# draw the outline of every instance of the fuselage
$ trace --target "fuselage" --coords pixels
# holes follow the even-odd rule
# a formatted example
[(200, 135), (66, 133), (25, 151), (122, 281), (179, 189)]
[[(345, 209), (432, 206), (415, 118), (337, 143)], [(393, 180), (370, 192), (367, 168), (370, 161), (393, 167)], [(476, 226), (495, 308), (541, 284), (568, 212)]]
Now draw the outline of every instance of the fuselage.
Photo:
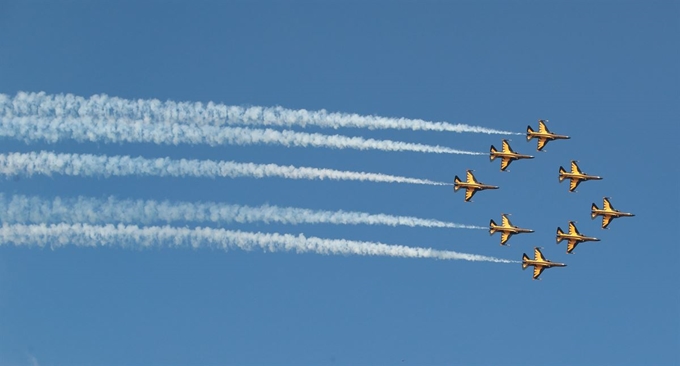
[(515, 227), (494, 226), (491, 227), (496, 231), (501, 232), (506, 232), (514, 234), (523, 233), (532, 233), (535, 231), (534, 230)]
[(636, 215), (629, 213), (617, 211), (614, 211), (598, 209), (591, 210), (591, 212), (596, 215), (604, 216), (617, 217), (631, 217)]
[(566, 179), (576, 179), (585, 181), (586, 180), (602, 180), (602, 177), (598, 176), (583, 174), (576, 173), (564, 172), (565, 173), (560, 173), (561, 176)]
[(499, 158), (506, 158), (515, 160), (520, 159), (532, 159), (535, 157), (528, 155), (520, 154), (513, 152), (507, 152), (497, 151), (499, 152), (494, 152), (490, 154), (492, 155)]
[(581, 235), (575, 234), (570, 234), (567, 233), (563, 234), (558, 234), (558, 237), (565, 240), (575, 240), (579, 242), (592, 241), (600, 241), (600, 239), (593, 237), (589, 237)]
[(528, 135), (533, 138), (541, 138), (549, 140), (564, 139), (570, 139), (570, 137), (569, 136), (556, 134), (549, 132), (546, 133), (542, 132), (532, 131), (534, 132), (528, 132)]
[(566, 267), (566, 264), (562, 263), (552, 262), (546, 262), (531, 260), (527, 260), (523, 262), (530, 266), (537, 266), (550, 268), (551, 267)]
[(497, 189), (500, 187), (496, 186), (475, 183), (459, 182), (461, 183), (456, 183), (457, 186), (461, 188), (471, 188), (480, 190), (487, 189)]

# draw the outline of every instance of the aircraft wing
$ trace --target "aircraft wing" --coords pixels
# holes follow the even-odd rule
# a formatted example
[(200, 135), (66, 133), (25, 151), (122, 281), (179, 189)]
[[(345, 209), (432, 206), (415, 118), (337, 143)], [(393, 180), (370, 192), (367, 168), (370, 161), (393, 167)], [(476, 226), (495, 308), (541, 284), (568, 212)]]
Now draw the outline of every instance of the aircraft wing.
[(501, 161), (501, 170), (505, 171), (507, 167), (511, 164), (512, 160), (513, 159), (507, 158), (503, 158)]
[(541, 274), (545, 268), (544, 266), (534, 266), (533, 273), (533, 279), (538, 279), (538, 278)]
[(512, 234), (507, 232), (501, 232), (501, 245), (506, 245), (504, 244), (508, 241)]
[(614, 211), (614, 209), (609, 200), (610, 199), (604, 198), (603, 201), (603, 209), (606, 210), (610, 211)]
[(512, 227), (512, 225), (507, 215), (503, 214), (502, 217), (502, 226), (505, 227)]
[(466, 174), (467, 174), (466, 177), (467, 183), (478, 183), (475, 178), (471, 170), (468, 170)]
[(571, 173), (579, 174), (583, 174), (580, 170), (576, 162), (576, 161), (571, 160)]
[(465, 194), (465, 201), (469, 201), (474, 195), (477, 191), (477, 189), (473, 188), (467, 188)]
[(544, 121), (543, 120), (539, 120), (538, 124), (539, 124), (538, 128), (540, 133), (550, 133), (546, 126)]
[(581, 180), (579, 179), (574, 178), (570, 179), (570, 186), (569, 191), (573, 192), (581, 182)]
[(502, 143), (502, 151), (506, 153), (510, 153), (513, 152), (513, 151), (510, 146), (507, 140), (503, 140)]
[(574, 240), (569, 240), (567, 244), (567, 253), (571, 253), (576, 246), (578, 245), (578, 241)]
[(569, 234), (574, 235), (580, 235), (580, 234), (577, 229), (574, 223), (575, 222), (570, 221), (569, 224)]
[(537, 148), (539, 151), (543, 149), (548, 140), (544, 138), (540, 138), (538, 139)]
[(544, 257), (540, 250), (537, 248), (535, 248), (534, 253), (534, 260), (537, 261), (547, 262), (547, 261)]
[(602, 222), (602, 229), (607, 228), (607, 227), (610, 223), (613, 217), (608, 215), (603, 215)]

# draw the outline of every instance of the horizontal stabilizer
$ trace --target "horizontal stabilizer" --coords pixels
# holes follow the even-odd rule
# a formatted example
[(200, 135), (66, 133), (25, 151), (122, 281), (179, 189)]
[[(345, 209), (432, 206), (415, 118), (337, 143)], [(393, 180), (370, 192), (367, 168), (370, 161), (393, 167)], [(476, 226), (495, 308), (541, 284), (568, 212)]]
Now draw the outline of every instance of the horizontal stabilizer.
[(529, 141), (535, 136), (532, 135), (534, 132), (530, 125), (528, 126), (527, 127), (527, 134), (526, 138), (528, 142)]
[(591, 219), (593, 219), (598, 216), (596, 212), (594, 211), (599, 210), (595, 203), (594, 202), (591, 206)]
[(460, 188), (461, 187), (457, 184), (461, 183), (461, 182), (460, 178), (456, 175), (454, 178), (454, 191), (458, 191)]
[(490, 151), (490, 159), (491, 161), (495, 160), (496, 156), (496, 155), (493, 154), (498, 152), (497, 151), (496, 148), (492, 145), (491, 144)]
[(525, 262), (531, 259), (524, 253), (522, 259), (523, 263), (522, 264), (522, 269), (526, 269), (529, 266), (527, 262)]
[(492, 218), (490, 221), (489, 227), (490, 225), (490, 229), (489, 231), (490, 235), (494, 234), (496, 232), (496, 228), (495, 228), (497, 225)]
[(557, 230), (556, 242), (559, 243), (563, 240), (563, 238), (562, 236), (564, 233), (560, 227), (558, 227)]
[(567, 173), (565, 169), (561, 166), (559, 168), (559, 180), (561, 183), (564, 179), (564, 174)]

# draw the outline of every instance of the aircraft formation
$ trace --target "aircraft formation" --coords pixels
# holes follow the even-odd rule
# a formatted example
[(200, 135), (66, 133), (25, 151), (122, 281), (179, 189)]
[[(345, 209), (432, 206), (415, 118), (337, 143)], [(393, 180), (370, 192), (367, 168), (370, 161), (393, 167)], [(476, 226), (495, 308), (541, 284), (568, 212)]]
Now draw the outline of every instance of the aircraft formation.
[[(584, 235), (579, 232), (574, 221), (569, 221), (568, 228), (566, 232), (557, 226), (556, 237), (557, 245), (563, 241), (567, 242), (566, 252), (572, 255), (575, 248), (581, 243), (591, 241), (600, 241), (600, 239)], [(467, 170), (465, 182), (456, 175), (454, 179), (454, 193), (461, 189), (465, 189), (464, 202), (470, 202), (476, 192), (489, 189), (498, 189), (498, 186), (485, 184), (477, 180), (472, 170)], [(501, 225), (496, 224), (493, 219), (490, 220), (489, 229), (490, 236), (500, 232), (500, 246), (506, 246), (512, 235), (524, 233), (533, 233), (533, 230), (512, 225), (507, 214), (501, 214)], [(569, 172), (560, 165), (558, 178), (560, 183), (566, 179), (570, 182), (568, 192), (574, 192), (580, 183), (589, 180), (601, 180), (603, 177), (587, 174), (580, 169), (576, 160), (572, 160)], [(515, 160), (526, 159), (533, 159), (533, 156), (520, 154), (514, 151), (507, 140), (502, 140), (502, 147), (500, 151), (492, 145), (490, 149), (490, 162), (500, 158), (500, 171), (508, 172), (507, 167)], [(539, 247), (535, 247), (533, 260), (525, 252), (522, 257), (522, 269), (533, 266), (533, 279), (538, 280), (540, 275), (546, 268), (557, 267), (565, 267), (566, 264), (551, 261), (545, 258)], [(526, 141), (537, 139), (537, 151), (541, 151), (549, 141), (571, 138), (569, 136), (556, 134), (549, 131), (546, 125), (546, 120), (538, 120), (538, 131), (534, 131), (531, 126), (527, 127)], [(608, 197), (604, 197), (601, 210), (594, 202), (591, 206), (591, 218), (594, 219), (598, 216), (602, 216), (602, 228), (607, 229), (613, 218), (634, 216), (634, 214), (620, 211), (614, 209)]]

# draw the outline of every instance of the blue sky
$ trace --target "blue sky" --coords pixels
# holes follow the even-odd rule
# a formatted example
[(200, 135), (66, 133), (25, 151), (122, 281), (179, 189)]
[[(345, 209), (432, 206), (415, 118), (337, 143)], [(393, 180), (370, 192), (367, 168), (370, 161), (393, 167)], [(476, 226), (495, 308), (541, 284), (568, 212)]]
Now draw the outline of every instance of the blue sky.
[[(515, 162), (505, 174), (488, 157), (262, 146), (224, 147), (88, 143), (30, 144), (3, 138), (0, 152), (47, 150), (66, 152), (245, 161), (377, 172), (449, 182), (471, 168), (483, 182), (500, 185), (500, 190), (478, 193), (471, 204), (452, 188), (357, 182), (299, 181), (278, 179), (116, 178), (40, 177), (0, 180), (1, 193), (64, 197), (87, 196), (261, 204), (416, 216), (482, 226), (508, 211), (516, 225), (536, 229), (536, 233), (513, 237), (505, 248), (484, 231), (371, 226), (246, 224), (224, 226), (240, 230), (289, 233), (454, 250), (517, 260), (539, 245), (549, 259), (566, 262), (569, 267), (547, 270), (537, 282), (517, 264), (307, 254), (175, 249), (136, 250), (70, 247), (59, 249), (0, 247), (0, 365), (242, 364), (387, 365), (510, 364), (678, 364), (680, 329), (675, 220), (679, 206), (677, 153), (680, 9), (676, 1), (519, 2), (226, 2), (0, 2), (0, 93), (12, 95), (19, 91), (88, 95), (103, 93), (118, 97), (303, 108), (462, 123), (520, 132), (539, 118), (550, 119), (550, 128), (573, 139), (549, 143), (543, 154), (521, 136), (513, 136), (513, 149), (538, 156), (536, 160)], [(487, 151), (491, 143), (499, 147), (502, 136), (414, 131), (341, 129), (336, 133)], [(605, 177), (602, 181), (583, 183), (575, 194), (557, 182), (557, 169), (577, 159), (584, 171)], [(603, 239), (598, 243), (584, 243), (567, 256), (565, 244), (555, 245), (555, 228), (575, 219), (581, 232)], [(589, 207), (610, 195), (615, 207), (638, 216), (615, 220), (606, 231), (589, 218)], [(311, 132), (337, 132), (318, 128), (305, 128)]]

